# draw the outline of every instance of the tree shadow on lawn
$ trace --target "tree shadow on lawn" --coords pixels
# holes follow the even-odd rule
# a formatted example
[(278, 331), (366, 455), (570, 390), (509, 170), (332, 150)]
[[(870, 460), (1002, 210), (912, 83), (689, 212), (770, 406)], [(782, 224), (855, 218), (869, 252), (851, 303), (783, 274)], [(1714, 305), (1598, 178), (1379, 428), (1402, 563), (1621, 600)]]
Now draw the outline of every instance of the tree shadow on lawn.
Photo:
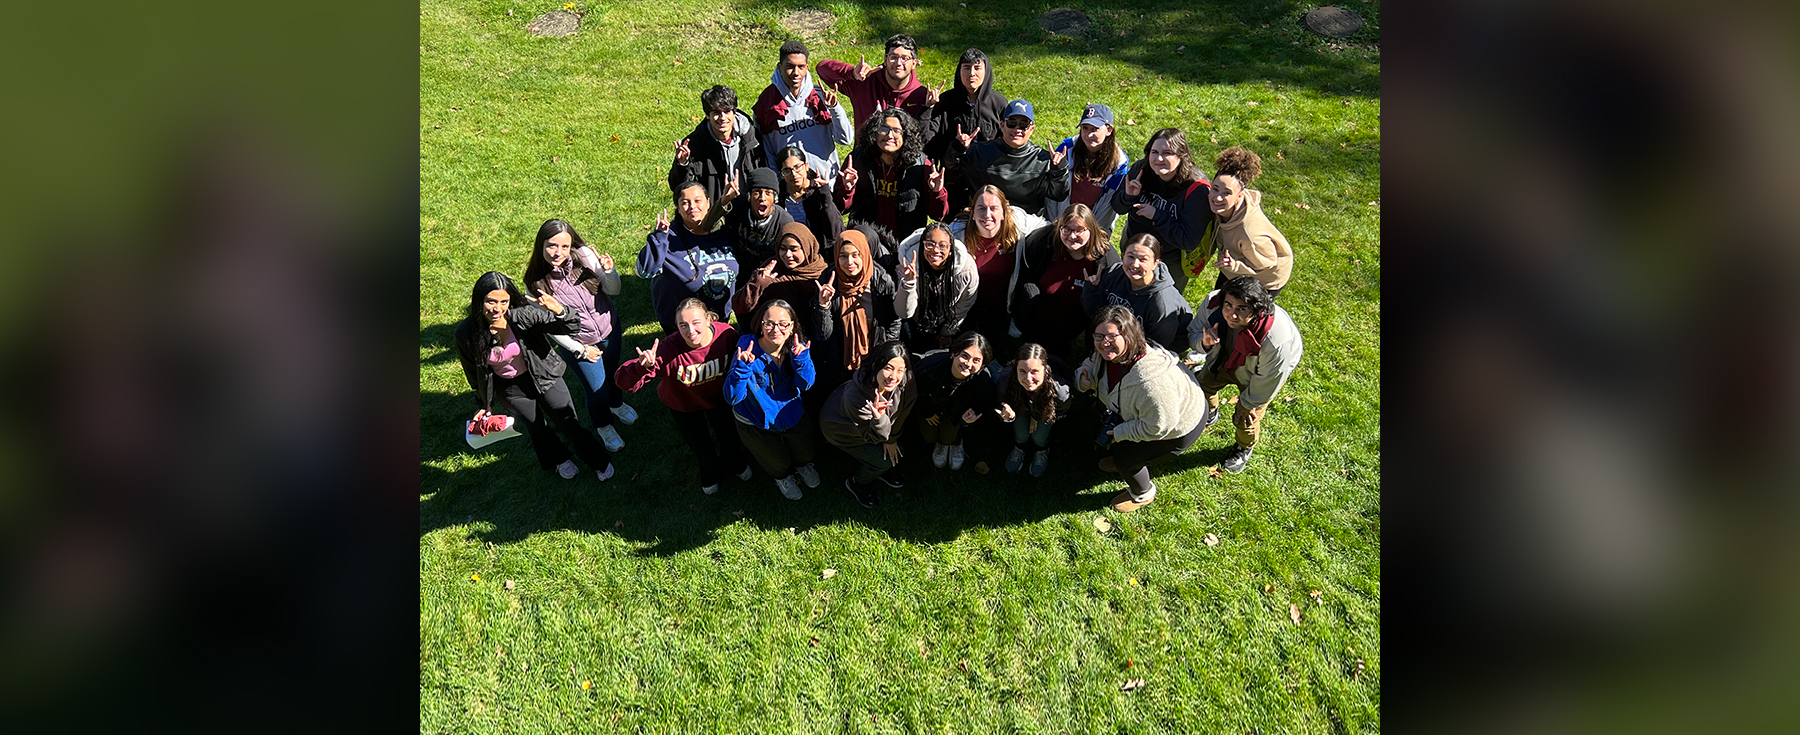
[[(676, 436), (665, 409), (648, 389), (627, 401), (639, 407), (640, 421), (620, 430), (628, 445), (616, 458), (617, 476), (599, 483), (588, 469), (569, 482), (538, 466), (528, 437), (512, 438), (478, 451), (469, 450), (449, 417), (459, 417), (469, 405), (468, 395), (421, 394), (421, 481), (420, 536), (457, 524), (485, 525), (470, 536), (501, 545), (546, 532), (611, 533), (637, 546), (637, 554), (667, 556), (704, 546), (716, 539), (718, 529), (743, 520), (765, 530), (790, 529), (799, 532), (845, 522), (859, 523), (899, 539), (920, 543), (951, 542), (967, 530), (1033, 523), (1058, 515), (1102, 510), (1119, 488), (1118, 478), (1101, 472), (1093, 463), (1098, 456), (1090, 442), (1098, 428), (1098, 418), (1077, 411), (1053, 437), (1051, 467), (1043, 478), (1004, 473), (1000, 464), (1011, 443), (989, 440), (984, 451), (974, 449), (961, 472), (931, 467), (929, 446), (911, 431), (903, 442), (906, 488), (883, 490), (883, 504), (874, 510), (860, 507), (843, 485), (856, 466), (846, 454), (822, 441), (816, 463), (823, 481), (797, 502), (782, 498), (771, 480), (758, 468), (750, 481), (724, 480), (717, 495), (700, 493), (691, 454)], [(1152, 470), (1158, 477), (1223, 457), (1217, 453), (1193, 451)], [(478, 464), (450, 471), (441, 466), (457, 455), (479, 456)], [(987, 460), (991, 470), (983, 476), (973, 471), (978, 460)]]
[[(1380, 90), (1379, 59), (1365, 60), (1325, 46), (1326, 41), (1307, 30), (1300, 18), (1317, 3), (1154, 2), (1119, 5), (1066, 0), (1011, 6), (996, 3), (962, 4), (948, 0), (904, 5), (859, 4), (863, 20), (879, 39), (900, 32), (913, 36), (919, 45), (953, 60), (966, 48), (978, 47), (992, 55), (1001, 50), (1078, 57), (1107, 56), (1183, 82), (1200, 85), (1226, 85), (1261, 82), (1308, 88), (1330, 95), (1377, 97)], [(1366, 25), (1352, 36), (1330, 42), (1378, 48), (1380, 40), (1380, 5), (1363, 0), (1345, 0), (1334, 4), (1360, 13)], [(1053, 35), (1039, 26), (1040, 14), (1060, 6), (1085, 11), (1092, 24), (1086, 32), (1074, 37)], [(872, 63), (879, 64), (883, 48), (876, 43), (864, 48), (811, 45), (816, 58), (835, 58), (853, 63), (865, 49)], [(775, 15), (813, 3), (751, 2), (741, 6)], [(921, 80), (932, 86), (947, 81), (953, 71), (942, 64), (925, 69)], [(1004, 66), (997, 69), (996, 86), (1010, 92)], [(793, 36), (776, 22), (772, 30), (779, 39)]]

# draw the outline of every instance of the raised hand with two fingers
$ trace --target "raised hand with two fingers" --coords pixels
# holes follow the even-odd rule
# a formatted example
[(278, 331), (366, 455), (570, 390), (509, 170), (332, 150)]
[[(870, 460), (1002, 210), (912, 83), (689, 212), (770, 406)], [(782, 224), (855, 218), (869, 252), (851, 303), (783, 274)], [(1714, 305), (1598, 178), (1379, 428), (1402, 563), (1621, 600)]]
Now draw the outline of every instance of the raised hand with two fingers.
[(688, 138), (683, 138), (676, 144), (675, 151), (675, 164), (685, 166), (691, 161), (691, 153)]

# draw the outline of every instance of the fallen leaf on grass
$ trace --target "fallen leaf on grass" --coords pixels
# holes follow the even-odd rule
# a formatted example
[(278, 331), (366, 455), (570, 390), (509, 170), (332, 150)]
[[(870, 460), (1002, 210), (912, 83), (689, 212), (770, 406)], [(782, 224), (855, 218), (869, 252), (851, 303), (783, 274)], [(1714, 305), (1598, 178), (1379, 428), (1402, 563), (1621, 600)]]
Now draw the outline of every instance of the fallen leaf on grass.
[(977, 474), (984, 475), (990, 471), (988, 464), (984, 461), (979, 461), (974, 465), (974, 470)]
[(1185, 45), (1184, 45), (1177, 47), (1176, 51), (1182, 51), (1186, 49)]
[(622, 527), (623, 524), (622, 520), (616, 520), (615, 523), (614, 528), (618, 528)]
[(480, 582), (481, 580), (478, 574), (471, 574), (469, 578), (473, 581)]
[(1128, 659), (1126, 664), (1128, 669), (1134, 667), (1134, 663), (1132, 659)]
[(815, 636), (810, 637), (809, 644), (812, 647), (817, 647), (819, 644), (819, 638)]
[(1128, 583), (1132, 586), (1138, 586), (1139, 584), (1138, 580), (1134, 577), (1128, 578)]
[(836, 575), (838, 570), (830, 568), (825, 568), (822, 573), (822, 579), (831, 579)]
[(969, 671), (966, 660), (963, 660), (958, 663), (959, 668), (965, 675), (969, 674)]
[(619, 142), (621, 139), (617, 134), (610, 136), (612, 142)]
[(1310, 596), (1316, 604), (1322, 604), (1321, 596), (1323, 591), (1314, 589), (1309, 594)]
[(1295, 206), (1303, 209), (1310, 210), (1311, 206), (1305, 203), (1297, 202)]
[(509, 591), (514, 590), (516, 585), (514, 581), (509, 579), (504, 581), (503, 588)]
[(560, 161), (560, 157), (555, 155), (553, 155), (552, 159), (553, 163), (556, 163)]
[(1209, 476), (1216, 478), (1224, 477), (1224, 473), (1220, 467), (1216, 466), (1210, 468), (1208, 472)]
[(1104, 516), (1094, 518), (1093, 525), (1099, 533), (1105, 534), (1113, 529), (1113, 523)]
[(1209, 533), (1203, 537), (1203, 541), (1208, 547), (1215, 546), (1220, 542), (1218, 538), (1215, 534)]
[(682, 64), (681, 59), (677, 57), (673, 59), (673, 65), (678, 66)]
[(1130, 679), (1123, 683), (1120, 688), (1120, 692), (1130, 692), (1145, 686), (1145, 681), (1140, 678), (1138, 679)]
[(1228, 405), (1237, 403), (1238, 398), (1236, 395), (1223, 399), (1223, 403)]
[(1291, 603), (1290, 604), (1289, 616), (1294, 624), (1299, 625), (1301, 614), (1297, 604)]
[(700, 116), (691, 116), (690, 121), (698, 121), (702, 119), (702, 117)]
[(1247, 105), (1253, 107), (1258, 106), (1259, 103), (1254, 101), (1250, 101), (1246, 103)]
[(1268, 594), (1273, 594), (1275, 591), (1275, 585), (1272, 583), (1268, 583), (1264, 586), (1263, 591)]
[(1128, 118), (1126, 122), (1127, 126), (1135, 126), (1139, 123), (1132, 118)]

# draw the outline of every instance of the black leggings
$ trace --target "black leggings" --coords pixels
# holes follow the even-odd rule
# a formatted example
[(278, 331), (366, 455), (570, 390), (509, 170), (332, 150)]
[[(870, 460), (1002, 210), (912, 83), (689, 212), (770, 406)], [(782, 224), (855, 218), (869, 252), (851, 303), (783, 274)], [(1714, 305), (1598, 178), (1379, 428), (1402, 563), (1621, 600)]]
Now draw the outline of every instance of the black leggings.
[(1169, 439), (1144, 442), (1126, 441), (1114, 441), (1111, 446), (1113, 460), (1118, 472), (1126, 481), (1135, 495), (1142, 496), (1153, 487), (1147, 467), (1174, 458), (1192, 446), (1201, 437), (1205, 424), (1203, 420), (1185, 435)]
[(721, 405), (713, 408), (691, 411), (669, 410), (677, 432), (695, 456), (700, 483), (704, 487), (715, 485), (726, 475), (740, 475), (747, 466), (741, 441), (735, 427), (736, 422), (728, 405)]
[(500, 399), (508, 406), (518, 422), (524, 424), (540, 464), (546, 469), (554, 469), (571, 458), (570, 453), (558, 436), (559, 431), (574, 447), (574, 454), (592, 470), (599, 471), (611, 464), (610, 455), (593, 434), (583, 427), (576, 413), (565, 381), (557, 379), (547, 392), (539, 393), (529, 373), (510, 379), (494, 375), (496, 391)]

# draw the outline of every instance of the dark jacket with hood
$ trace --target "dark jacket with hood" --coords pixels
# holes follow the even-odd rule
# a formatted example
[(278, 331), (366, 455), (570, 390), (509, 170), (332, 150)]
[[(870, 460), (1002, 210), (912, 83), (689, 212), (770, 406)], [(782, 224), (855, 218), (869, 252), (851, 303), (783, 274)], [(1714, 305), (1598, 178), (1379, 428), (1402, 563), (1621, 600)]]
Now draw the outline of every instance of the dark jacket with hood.
[(1110, 304), (1125, 305), (1140, 320), (1148, 339), (1167, 350), (1179, 354), (1187, 349), (1189, 324), (1193, 318), (1192, 309), (1177, 289), (1165, 263), (1159, 263), (1152, 283), (1141, 289), (1134, 289), (1122, 267), (1117, 265), (1101, 274), (1098, 286), (1084, 289), (1082, 301), (1089, 317), (1093, 317), (1104, 307)]
[(939, 416), (940, 420), (953, 420), (961, 423), (962, 413), (971, 409), (985, 418), (996, 418), (990, 413), (998, 407), (998, 387), (999, 367), (991, 362), (960, 382), (954, 381), (950, 373), (953, 353), (948, 350), (934, 350), (922, 356), (918, 361), (919, 408), (921, 417)]
[[(1010, 309), (1016, 323), (1023, 329), (1028, 321), (1037, 319), (1040, 293), (1040, 281), (1046, 269), (1055, 257), (1055, 249), (1063, 247), (1056, 227), (1045, 226), (1022, 238), (1016, 246), (1019, 250), (1018, 273)], [(1083, 273), (1104, 273), (1121, 263), (1121, 258), (1117, 251), (1109, 246), (1098, 259), (1089, 262)], [(1077, 278), (1071, 287), (1084, 290), (1089, 286), (1084, 279)]]
[[(801, 197), (799, 203), (806, 220), (803, 224), (812, 232), (816, 240), (821, 243), (821, 253), (830, 253), (834, 249), (834, 245), (844, 228), (843, 214), (837, 205), (831, 187), (820, 180), (807, 194)], [(782, 204), (784, 210), (789, 200), (783, 195)], [(790, 219), (799, 220), (792, 217), (790, 210)]]
[[(1125, 186), (1121, 185), (1113, 194), (1113, 211), (1127, 215), (1125, 229), (1114, 241), (1122, 243), (1137, 233), (1147, 232), (1155, 236), (1162, 247), (1160, 259), (1166, 264), (1172, 263), (1179, 267), (1181, 254), (1198, 246), (1213, 215), (1208, 202), (1210, 182), (1203, 176), (1194, 184), (1168, 187), (1167, 191), (1162, 190), (1161, 183), (1155, 173), (1145, 171), (1146, 161), (1140, 161), (1132, 165), (1125, 181), (1142, 174), (1143, 190), (1137, 197), (1126, 194)], [(1140, 202), (1151, 204), (1155, 209), (1154, 220), (1137, 215), (1136, 207)]]
[(689, 180), (699, 181), (705, 188), (710, 201), (717, 201), (726, 189), (728, 180), (734, 171), (741, 171), (744, 178), (741, 186), (747, 189), (749, 172), (765, 164), (753, 119), (741, 110), (736, 110), (734, 134), (738, 138), (737, 155), (733, 161), (726, 161), (723, 147), (710, 131), (710, 121), (703, 119), (686, 138), (689, 148), (689, 162), (685, 165), (672, 162), (667, 179), (672, 192), (679, 186)]
[(733, 238), (732, 250), (740, 267), (733, 288), (741, 289), (754, 274), (756, 268), (774, 258), (776, 245), (783, 226), (794, 223), (793, 217), (777, 202), (766, 221), (758, 223), (752, 219), (748, 194), (742, 194), (730, 204), (730, 208), (723, 219), (723, 231), (731, 233)]
[[(505, 319), (518, 342), (534, 387), (540, 394), (547, 393), (564, 374), (567, 365), (554, 349), (549, 334), (572, 335), (579, 327), (578, 316), (574, 309), (565, 308), (560, 316), (535, 304), (526, 304), (508, 309)], [(485, 326), (464, 318), (456, 327), (454, 338), (462, 368), (480, 409), (493, 412), (494, 373), (487, 363), (487, 354), (500, 344)]]
[(1052, 164), (1052, 153), (1029, 141), (1016, 149), (1009, 149), (999, 140), (973, 144), (961, 158), (960, 165), (972, 193), (985, 185), (994, 185), (1006, 194), (1008, 203), (1040, 217), (1046, 216), (1049, 201), (1066, 200), (1070, 193), (1069, 170), (1071, 159), (1065, 156), (1060, 163)]
[(1001, 132), (1002, 114), (1008, 101), (1006, 97), (994, 88), (994, 70), (991, 62), (986, 62), (986, 75), (975, 96), (971, 97), (959, 81), (941, 95), (939, 101), (931, 110), (931, 114), (921, 121), (921, 134), (926, 140), (924, 151), (927, 156), (946, 165), (954, 165), (965, 151), (957, 139), (958, 125), (964, 134), (974, 134), (973, 142), (993, 141)]
[[(931, 191), (927, 183), (927, 158), (921, 155), (903, 169), (899, 176), (895, 194), (895, 222), (889, 229), (898, 236), (905, 236), (925, 226), (932, 217), (940, 218), (947, 214), (948, 190)], [(875, 190), (879, 179), (880, 153), (859, 147), (851, 153), (858, 178), (854, 191), (846, 191), (843, 187), (843, 177), (839, 178), (836, 192), (839, 205), (850, 218), (859, 221), (887, 225), (878, 221), (879, 198)]]

